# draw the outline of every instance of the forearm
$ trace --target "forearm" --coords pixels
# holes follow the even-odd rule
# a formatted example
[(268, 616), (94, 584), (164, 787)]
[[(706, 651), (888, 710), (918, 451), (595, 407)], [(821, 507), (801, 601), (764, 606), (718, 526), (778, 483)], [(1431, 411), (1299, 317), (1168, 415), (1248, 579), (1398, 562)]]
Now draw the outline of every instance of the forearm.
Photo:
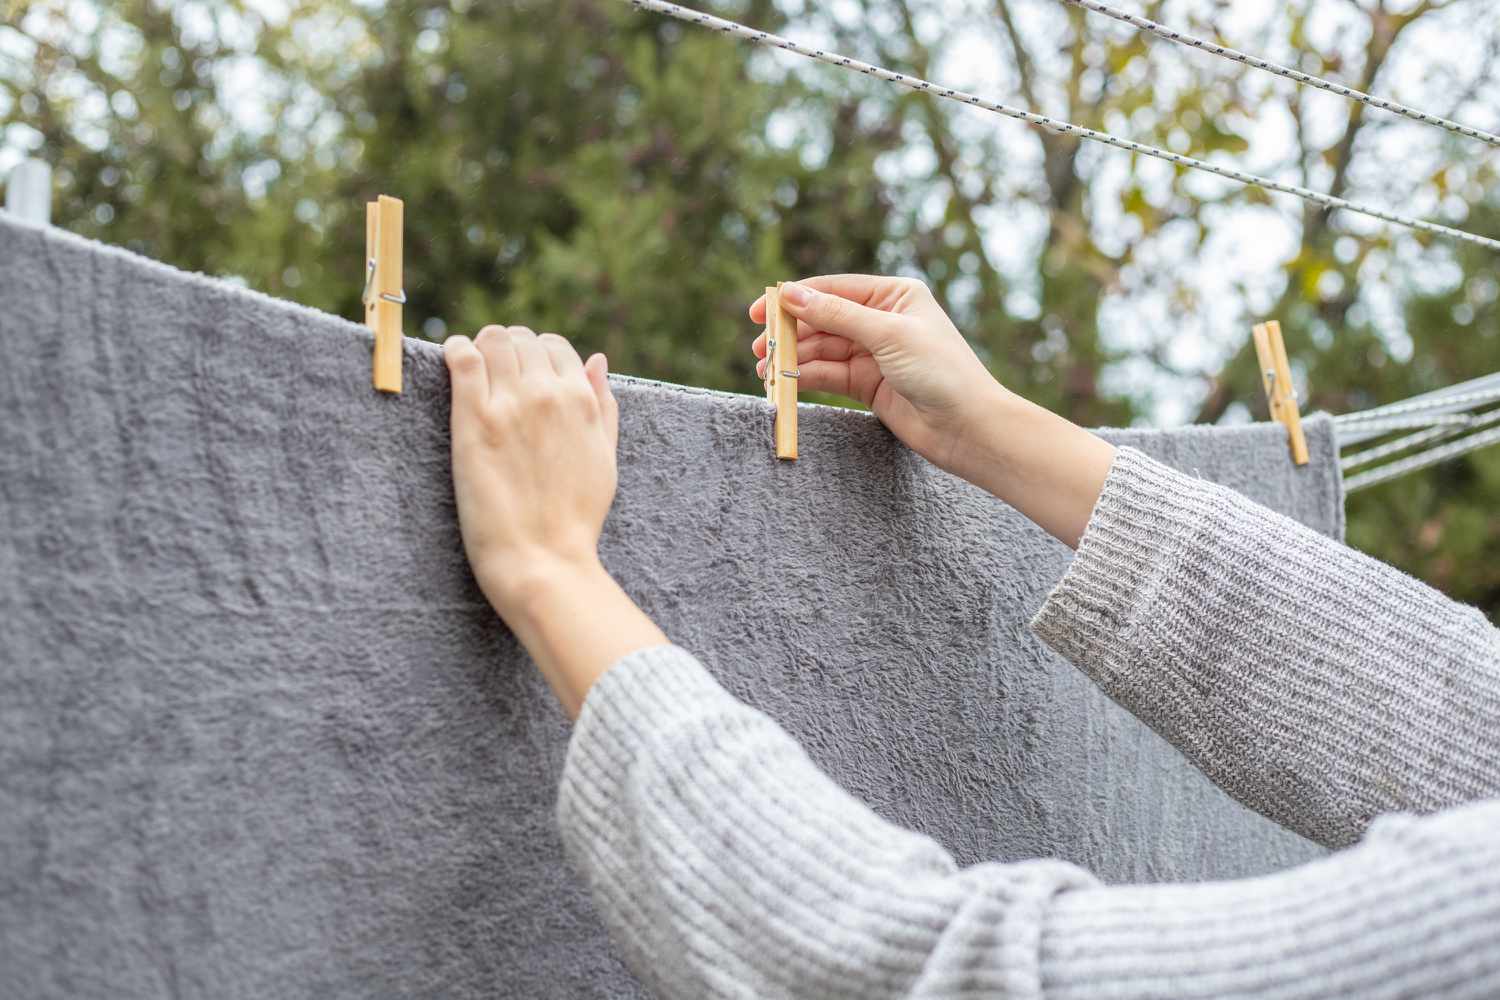
[(961, 444), (962, 455), (953, 471), (995, 495), (1067, 545), (1075, 549), (1094, 508), (1115, 455), (1114, 446), (1077, 425), (998, 386), (978, 405), (969, 439)]
[(1040, 637), (1180, 750), (1232, 796), (1312, 839), (1338, 847), (1355, 841), (1374, 815), (1401, 810), (1428, 812), (1500, 792), (1500, 635), (1476, 610), (1459, 605), (1414, 579), (1225, 489), (1167, 468), (1130, 449), (1121, 450), (1072, 565), (1033, 623)]
[(537, 665), (570, 718), (576, 718), (592, 685), (614, 664), (631, 652), (666, 643), (666, 637), (607, 573), (595, 557), (567, 561), (556, 560), (534, 571), (518, 590), (497, 603), (499, 611)]

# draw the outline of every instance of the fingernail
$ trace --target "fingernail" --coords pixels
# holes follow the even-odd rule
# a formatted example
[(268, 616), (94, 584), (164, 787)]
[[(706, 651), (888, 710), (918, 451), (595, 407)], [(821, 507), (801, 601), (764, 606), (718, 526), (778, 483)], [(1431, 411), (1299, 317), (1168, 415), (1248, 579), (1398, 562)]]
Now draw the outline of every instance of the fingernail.
[(797, 307), (805, 307), (811, 301), (812, 291), (794, 282), (782, 283), (780, 291), (781, 297), (790, 305)]

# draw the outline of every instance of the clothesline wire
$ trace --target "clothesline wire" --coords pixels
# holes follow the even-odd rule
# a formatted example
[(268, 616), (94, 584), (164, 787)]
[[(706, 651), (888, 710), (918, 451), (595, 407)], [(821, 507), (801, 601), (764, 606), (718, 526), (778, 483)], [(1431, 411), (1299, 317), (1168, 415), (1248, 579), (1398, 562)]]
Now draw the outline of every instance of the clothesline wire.
[[(1423, 414), (1419, 413), (1378, 418), (1355, 425), (1361, 432), (1370, 432), (1377, 436), (1395, 430), (1438, 426), (1465, 427), (1471, 425), (1475, 419), (1473, 415), (1464, 413), (1440, 414)], [(1335, 418), (1335, 427), (1347, 426), (1339, 423), (1339, 418)]]
[(1427, 400), (1405, 401), (1368, 410), (1342, 414), (1335, 418), (1335, 422), (1341, 424), (1354, 424), (1385, 419), (1394, 416), (1425, 413), (1434, 414), (1446, 411), (1468, 409), (1500, 401), (1500, 387), (1476, 392), (1459, 393)]
[(1500, 443), (1500, 410), (1493, 410), (1485, 413), (1466, 415), (1466, 423), (1458, 425), (1438, 425), (1406, 435), (1386, 443), (1340, 456), (1339, 463), (1341, 471), (1347, 473), (1354, 468), (1367, 466), (1423, 445), (1427, 446), (1400, 459), (1348, 477), (1346, 481), (1346, 489), (1353, 491), (1421, 470), (1479, 449)]
[(1339, 463), (1341, 470), (1346, 471), (1396, 455), (1421, 445), (1450, 438), (1462, 432), (1462, 428), (1456, 428), (1449, 426), (1438, 426), (1408, 434), (1384, 444), (1367, 448), (1340, 456)]
[(1394, 212), (1190, 157), (993, 101), (981, 97), (820, 49), (802, 45), (783, 37), (662, 0), (629, 0), (635, 7), (703, 26), (755, 43), (781, 49), (939, 97), (975, 107), (1064, 134), (1068, 134), (1168, 162), (1181, 167), (1203, 171), (1266, 190), (1292, 195), (1331, 210), (1344, 210), (1427, 233), (1449, 237), (1493, 250), (1500, 250), (1500, 241), (1437, 223)]
[(1394, 415), (1413, 412), (1441, 413), (1468, 410), (1500, 400), (1500, 371), (1417, 395), (1402, 401), (1334, 417), (1342, 448), (1384, 435), (1383, 431), (1376, 429), (1372, 422)]
[(1369, 94), (1339, 83), (1325, 79), (1184, 33), (1152, 20), (1114, 8), (1096, 0), (1062, 0), (1062, 2), (1121, 21), (1170, 41), (1195, 48), (1319, 89), (1419, 122), (1444, 129), (1452, 133), (1479, 140), (1493, 146), (1500, 146), (1500, 136), (1407, 106), (1390, 99)]
[(1396, 403), (1386, 403), (1335, 417), (1339, 422), (1365, 420), (1424, 409), (1448, 408), (1466, 409), (1492, 402), (1500, 402), (1500, 371), (1451, 385), (1414, 396)]
[[(1451, 442), (1375, 468), (1348, 478), (1345, 482), (1346, 491), (1352, 492), (1453, 459), (1469, 452), (1500, 443), (1500, 426), (1492, 426), (1485, 430), (1471, 433)], [(1500, 423), (1500, 413), (1485, 424)]]

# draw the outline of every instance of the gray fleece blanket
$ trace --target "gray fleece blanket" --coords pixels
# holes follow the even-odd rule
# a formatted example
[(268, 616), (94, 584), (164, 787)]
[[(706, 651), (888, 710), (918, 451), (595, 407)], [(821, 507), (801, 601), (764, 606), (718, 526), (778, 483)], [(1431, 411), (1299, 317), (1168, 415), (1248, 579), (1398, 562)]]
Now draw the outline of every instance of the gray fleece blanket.
[[(0, 220), (0, 991), (7, 997), (611, 997), (640, 995), (563, 861), (553, 810), (569, 727), (524, 652), (480, 597), (463, 557), (450, 487), (447, 376), (436, 345), (407, 341), (405, 396), (371, 391), (369, 338), (361, 326), (53, 231)], [(801, 413), (801, 461), (775, 462), (764, 400), (617, 377), (622, 419), (619, 492), (602, 545), (607, 566), (675, 641), (700, 655), (731, 690), (780, 721), (837, 780), (891, 820), (930, 833), (965, 862), (1061, 856), (1114, 881), (1222, 878), (1266, 872), (1319, 855), (1319, 849), (1237, 805), (1030, 635), (1025, 623), (1066, 567), (1070, 553), (996, 500), (916, 459), (866, 414), (813, 406)], [(1311, 466), (1293, 468), (1279, 427), (1106, 432), (1176, 466), (1225, 483), (1332, 536), (1341, 533), (1341, 488), (1330, 424), (1310, 421)]]

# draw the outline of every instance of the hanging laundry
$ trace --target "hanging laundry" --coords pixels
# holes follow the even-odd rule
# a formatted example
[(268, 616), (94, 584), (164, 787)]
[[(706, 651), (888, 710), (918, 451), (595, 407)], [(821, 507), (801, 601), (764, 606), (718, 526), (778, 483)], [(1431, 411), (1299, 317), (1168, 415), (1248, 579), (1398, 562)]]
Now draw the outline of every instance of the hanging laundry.
[[(0, 220), (0, 343), (0, 810), (0, 963), (7, 996), (44, 997), (629, 997), (643, 994), (611, 950), (585, 890), (565, 864), (553, 813), (569, 728), (542, 679), (475, 588), (461, 546), (450, 483), (448, 377), (436, 345), (407, 340), (403, 396), (370, 388), (370, 334), (361, 326), (47, 229)], [(698, 654), (734, 694), (771, 714), (837, 780), (888, 819), (930, 834), (966, 862), (1048, 856), (1076, 862), (1112, 882), (1226, 878), (1275, 871), (1324, 852), (1229, 799), (1170, 747), (1033, 638), (1026, 625), (1071, 554), (1006, 506), (905, 451), (868, 413), (804, 406), (798, 463), (775, 460), (766, 400), (617, 377), (621, 413), (620, 490), (602, 541), (605, 564), (672, 639)], [(1310, 465), (1293, 466), (1282, 426), (1106, 432), (1174, 466), (1226, 484), (1335, 538), (1342, 533), (1342, 493), (1331, 421), (1305, 420)]]

